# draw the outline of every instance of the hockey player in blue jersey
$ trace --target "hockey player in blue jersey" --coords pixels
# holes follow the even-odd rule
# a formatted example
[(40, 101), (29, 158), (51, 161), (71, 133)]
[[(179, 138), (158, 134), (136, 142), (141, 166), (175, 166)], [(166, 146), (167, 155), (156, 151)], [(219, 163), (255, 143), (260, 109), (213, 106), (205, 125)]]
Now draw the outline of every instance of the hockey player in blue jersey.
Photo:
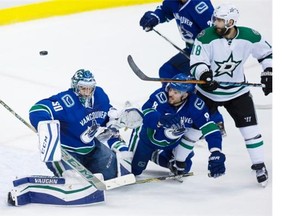
[[(140, 21), (140, 26), (146, 31), (151, 31), (157, 24), (168, 22), (175, 19), (179, 31), (182, 38), (186, 44), (184, 51), (189, 57), (190, 55), (191, 49), (195, 38), (202, 30), (210, 26), (211, 19), (213, 12), (214, 8), (210, 0), (164, 0), (162, 5), (158, 6), (155, 11), (147, 11), (143, 16)], [(159, 71), (159, 76), (165, 78), (170, 78), (174, 76), (179, 73), (185, 73), (189, 74), (189, 62), (190, 60), (181, 53), (178, 53), (162, 66)]]
[[(183, 73), (190, 74), (190, 59), (186, 58), (190, 55), (191, 51), (194, 40), (199, 33), (204, 29), (210, 26), (211, 20), (213, 14), (214, 8), (210, 0), (164, 0), (162, 5), (158, 6), (155, 11), (147, 11), (143, 16), (140, 21), (140, 26), (146, 31), (151, 31), (155, 26), (159, 24), (168, 22), (175, 19), (178, 29), (182, 38), (186, 45), (186, 46), (183, 50), (186, 56), (179, 52), (160, 67), (159, 72), (159, 77), (164, 78), (171, 78), (179, 73)], [(222, 115), (218, 112), (213, 114), (212, 118), (218, 125), (221, 130), (222, 135), (225, 136), (226, 132), (224, 126), (224, 121)]]
[[(195, 143), (201, 135), (197, 130), (201, 130), (207, 142), (211, 154), (208, 160), (209, 177), (217, 177), (225, 174), (225, 156), (222, 152), (222, 139), (221, 134), (216, 124), (211, 120), (205, 103), (193, 93), (191, 93), (195, 86), (192, 84), (188, 84), (172, 82), (165, 87), (158, 89), (151, 95), (149, 99), (142, 107), (142, 111), (144, 115), (143, 119), (143, 123), (141, 127), (134, 129), (131, 135), (129, 146), (129, 150), (134, 152), (132, 163), (132, 173), (139, 176), (146, 168), (149, 161), (150, 160), (163, 167), (169, 168), (176, 176), (190, 171), (192, 164), (192, 158), (194, 154), (193, 149)], [(184, 80), (191, 78), (181, 72), (172, 78)]]
[[(129, 123), (127, 119), (128, 114), (132, 109), (117, 113), (117, 111), (110, 103), (109, 97), (100, 86), (96, 86), (96, 82), (93, 74), (89, 70), (79, 69), (73, 76), (71, 80), (71, 88), (50, 97), (41, 100), (31, 107), (29, 114), (30, 122), (38, 132), (40, 152), (46, 154), (51, 153), (47, 150), (47, 145), (51, 145), (51, 149), (63, 148), (93, 174), (100, 175), (100, 179), (107, 181), (122, 177), (126, 177), (131, 176), (135, 179), (134, 175), (130, 174), (129, 166), (124, 167), (121, 162), (121, 158), (107, 146), (111, 146), (116, 142), (119, 150), (122, 140), (117, 130), (123, 126), (128, 126)], [(60, 159), (43, 161), (53, 173), (55, 177), (51, 178), (41, 177), (31, 177), (20, 180), (14, 181), (15, 189), (11, 191), (9, 199), (10, 204), (19, 205), (23, 205), (29, 203), (37, 203), (61, 205), (83, 205), (104, 201), (104, 195), (103, 191), (98, 190), (86, 181), (67, 164), (61, 158), (60, 152)], [(108, 137), (107, 145), (100, 142), (98, 137), (103, 134), (101, 128), (106, 128), (110, 133)], [(50, 182), (47, 187), (37, 183)], [(52, 155), (57, 150), (53, 150), (51, 154)], [(53, 142), (48, 142), (45, 140), (52, 140)], [(41, 137), (45, 137), (42, 142)], [(53, 144), (59, 142), (59, 145)], [(141, 122), (141, 118), (137, 120)]]

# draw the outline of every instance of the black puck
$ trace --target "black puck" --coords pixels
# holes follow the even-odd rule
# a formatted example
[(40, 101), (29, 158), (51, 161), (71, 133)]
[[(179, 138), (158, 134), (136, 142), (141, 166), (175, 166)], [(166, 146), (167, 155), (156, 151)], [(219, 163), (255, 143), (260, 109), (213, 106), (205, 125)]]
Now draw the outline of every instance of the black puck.
[(47, 55), (48, 53), (48, 51), (47, 51), (43, 50), (45, 51), (40, 51), (39, 54), (42, 55)]

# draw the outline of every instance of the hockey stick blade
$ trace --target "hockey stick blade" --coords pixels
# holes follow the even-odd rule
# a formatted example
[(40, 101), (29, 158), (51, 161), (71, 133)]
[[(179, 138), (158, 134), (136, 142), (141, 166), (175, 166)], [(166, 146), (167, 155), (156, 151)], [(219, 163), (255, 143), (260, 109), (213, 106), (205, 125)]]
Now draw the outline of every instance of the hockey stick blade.
[(105, 183), (107, 190), (109, 190), (123, 186), (131, 184), (134, 184), (136, 181), (135, 176), (132, 174), (128, 174), (126, 175), (120, 176), (116, 178), (110, 179), (105, 181)]
[[(183, 80), (167, 78), (160, 78), (150, 77), (145, 74), (136, 64), (131, 55), (128, 55), (127, 60), (129, 65), (132, 70), (141, 80), (148, 81), (167, 82), (185, 83), (200, 84), (205, 84), (206, 82), (207, 81), (199, 80), (193, 80), (195, 79), (187, 80)], [(264, 87), (264, 84), (258, 83), (239, 82), (229, 82), (217, 81), (218, 84), (228, 85), (237, 86), (245, 86), (260, 87)]]
[(182, 178), (182, 177), (186, 177), (193, 176), (194, 174), (193, 172), (189, 172), (189, 173), (181, 175), (171, 176), (167, 176), (155, 177), (149, 178), (138, 180), (136, 180), (135, 184), (141, 184), (146, 183), (157, 182), (169, 180), (176, 180), (180, 182), (183, 182), (178, 180)]

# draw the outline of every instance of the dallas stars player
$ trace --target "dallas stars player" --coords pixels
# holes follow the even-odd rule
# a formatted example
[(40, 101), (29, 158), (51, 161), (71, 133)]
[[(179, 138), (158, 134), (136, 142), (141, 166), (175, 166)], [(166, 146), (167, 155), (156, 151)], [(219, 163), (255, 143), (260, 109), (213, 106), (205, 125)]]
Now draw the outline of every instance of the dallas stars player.
[(206, 84), (196, 85), (197, 94), (205, 101), (212, 113), (216, 110), (218, 106), (224, 106), (234, 120), (236, 126), (240, 131), (245, 141), (252, 163), (251, 168), (256, 171), (257, 182), (265, 186), (268, 180), (268, 173), (264, 163), (263, 140), (257, 124), (257, 119), (252, 98), (248, 87), (243, 85), (237, 86), (225, 85), (217, 83), (217, 81), (238, 82), (246, 82), (243, 66), (250, 54), (261, 64), (264, 72), (261, 73), (261, 83), (264, 84), (263, 89), (265, 96), (272, 92), (272, 47), (262, 37), (257, 31), (247, 27), (235, 26), (239, 16), (239, 10), (234, 5), (224, 4), (215, 9), (213, 15), (213, 22), (214, 26), (206, 29), (201, 32), (196, 39), (190, 56), (191, 62), (191, 73), (194, 78), (200, 80), (205, 80)]

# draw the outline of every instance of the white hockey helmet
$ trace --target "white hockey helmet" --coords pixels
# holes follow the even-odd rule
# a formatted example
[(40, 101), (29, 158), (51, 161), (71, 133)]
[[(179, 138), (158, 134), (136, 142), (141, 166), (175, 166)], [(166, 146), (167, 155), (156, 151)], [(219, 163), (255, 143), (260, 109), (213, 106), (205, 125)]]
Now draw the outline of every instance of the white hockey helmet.
[[(230, 4), (223, 4), (215, 8), (213, 15), (213, 24), (215, 20), (215, 18), (222, 19), (225, 21), (225, 27), (228, 29), (233, 27), (237, 23), (239, 16), (239, 10), (234, 5)], [(230, 20), (232, 20), (234, 21), (233, 25), (229, 26), (229, 27), (227, 26)]]

